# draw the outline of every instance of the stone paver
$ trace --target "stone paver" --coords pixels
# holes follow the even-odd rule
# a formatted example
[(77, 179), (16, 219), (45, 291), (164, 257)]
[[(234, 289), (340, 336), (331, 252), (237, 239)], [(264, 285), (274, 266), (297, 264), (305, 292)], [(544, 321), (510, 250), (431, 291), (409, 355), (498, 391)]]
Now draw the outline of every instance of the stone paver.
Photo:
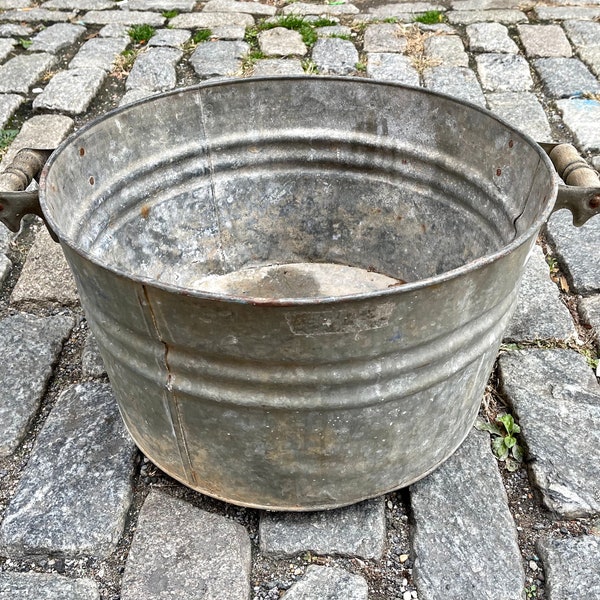
[(25, 9), (2, 12), (1, 19), (8, 21), (13, 21), (18, 23), (59, 22), (69, 22), (76, 17), (76, 12), (71, 12), (54, 10), (50, 10), (43, 8), (27, 8)]
[(111, 8), (114, 8), (114, 0), (50, 0), (43, 3), (43, 8), (50, 9), (73, 10), (103, 10)]
[(5, 572), (0, 574), (0, 600), (55, 600), (59, 599), (72, 600), (100, 600), (100, 595), (97, 584), (91, 579), (72, 579), (58, 574)]
[(27, 50), (31, 52), (46, 52), (54, 54), (72, 45), (86, 32), (86, 28), (80, 25), (64, 23), (57, 23), (41, 31), (32, 38), (32, 44)]
[(513, 126), (532, 137), (536, 142), (548, 142), (552, 140), (550, 125), (542, 106), (533, 93), (529, 92), (501, 92), (497, 93), (488, 93), (486, 97), (489, 109), (506, 120)]
[(249, 46), (247, 43), (238, 41), (217, 41), (200, 44), (196, 49), (190, 58), (190, 62), (197, 74), (201, 77), (228, 76), (234, 75), (241, 70), (243, 58), (249, 53)]
[(570, 44), (562, 28), (558, 25), (522, 25), (518, 26), (519, 35), (524, 46), (527, 57), (572, 57), (572, 50)]
[(600, 22), (587, 21), (567, 20), (562, 23), (562, 26), (571, 42), (577, 47), (600, 46)]
[(24, 437), (39, 407), (54, 364), (61, 350), (63, 342), (67, 339), (74, 324), (73, 319), (67, 316), (40, 318), (21, 313), (4, 318), (0, 323), (0, 354), (3, 358), (0, 364), (0, 379), (3, 383), (0, 399), (0, 457), (8, 456), (15, 450)]
[(475, 23), (467, 26), (466, 31), (469, 42), (469, 49), (474, 52), (503, 53), (517, 54), (519, 50), (518, 47), (508, 34), (508, 28), (500, 23)]
[(359, 9), (355, 6), (349, 3), (340, 5), (334, 4), (311, 4), (300, 2), (297, 2), (284, 6), (281, 12), (284, 16), (289, 14), (306, 16), (307, 15), (351, 15), (359, 13)]
[(196, 4), (196, 0), (128, 0), (124, 7), (129, 10), (136, 11), (163, 11), (174, 10), (188, 12), (192, 11)]
[(537, 550), (543, 562), (545, 574), (547, 591), (549, 600), (569, 600), (577, 598), (586, 598), (593, 599), (600, 598), (600, 571), (598, 567), (600, 560), (600, 537), (589, 535), (578, 538), (555, 539), (545, 538), (539, 541), (537, 545)]
[(8, 24), (0, 24), (0, 38), (11, 37), (11, 36), (18, 37), (26, 37), (30, 36), (33, 30), (32, 28), (24, 25), (6, 23)]
[(359, 61), (359, 55), (354, 44), (350, 41), (337, 38), (326, 38), (324, 39), (318, 39), (312, 50), (312, 58), (318, 68), (320, 73), (327, 74), (346, 75), (356, 70), (356, 66)]
[(99, 377), (107, 373), (106, 372), (103, 360), (100, 354), (98, 345), (93, 335), (89, 334), (86, 340), (82, 354), (82, 368), (85, 375), (93, 377)]
[(60, 72), (52, 78), (42, 93), (36, 97), (33, 103), (34, 109), (43, 109), (63, 112), (73, 115), (81, 114), (85, 112), (102, 85), (107, 74), (103, 69), (95, 68), (76, 68)]
[(390, 3), (380, 6), (373, 6), (368, 9), (369, 14), (373, 15), (380, 18), (397, 17), (400, 15), (410, 14), (414, 15), (418, 13), (424, 13), (430, 11), (445, 11), (446, 7), (440, 4), (416, 1), (418, 2), (412, 2)]
[(256, 76), (294, 75), (304, 75), (304, 70), (301, 61), (297, 59), (264, 59), (256, 62), (253, 67), (253, 75)]
[(129, 40), (125, 38), (114, 38), (107, 37), (103, 38), (96, 38), (89, 40), (83, 44), (77, 53), (69, 63), (69, 69), (87, 68), (100, 69), (107, 71), (111, 71), (117, 58), (128, 46)]
[(242, 526), (226, 518), (201, 510), (186, 502), (169, 496), (165, 493), (153, 491), (144, 502), (123, 577), (121, 600), (157, 600), (171, 597), (180, 600), (194, 600), (198, 598), (205, 600), (248, 600), (250, 587), (251, 549), (248, 534)]
[(596, 341), (600, 343), (600, 296), (596, 295), (586, 298), (582, 298), (579, 304), (579, 312), (582, 319), (592, 327)]
[(571, 315), (566, 307), (560, 300), (557, 286), (552, 282), (549, 276), (549, 268), (540, 247), (536, 246), (529, 259), (520, 288), (517, 308), (505, 337), (508, 341), (529, 341), (547, 339), (555, 339), (571, 341), (577, 339), (577, 333)]
[(191, 32), (186, 30), (174, 29), (158, 29), (148, 42), (148, 47), (166, 47), (181, 48), (191, 37)]
[(563, 518), (576, 518), (600, 514), (600, 492), (597, 466), (600, 462), (600, 388), (592, 371), (583, 357), (570, 350), (533, 349), (507, 353), (499, 358), (499, 363), (502, 388), (511, 405), (527, 445), (530, 472), (533, 484), (540, 490), (545, 505)]
[(4, 255), (0, 254), (0, 286), (2, 285), (10, 273), (12, 266), (12, 262)]
[(420, 83), (419, 73), (414, 67), (409, 57), (393, 53), (370, 53), (368, 57), (366, 71), (367, 75), (372, 78), (377, 80), (388, 81), (409, 85), (418, 86)]
[(479, 105), (485, 107), (485, 99), (483, 93), (475, 75), (471, 70), (463, 67), (443, 66), (440, 66), (424, 70), (423, 77), (425, 87), (434, 91), (445, 93), (453, 96)]
[(368, 600), (368, 586), (364, 578), (358, 575), (354, 575), (342, 569), (333, 567), (326, 567), (310, 565), (304, 576), (287, 591), (284, 596), (284, 600), (324, 600)]
[(532, 61), (542, 81), (546, 93), (552, 98), (566, 98), (587, 93), (600, 93), (600, 84), (586, 66), (578, 58), (542, 58)]
[(208, 12), (222, 12), (245, 13), (251, 14), (257, 16), (273, 16), (276, 12), (276, 7), (268, 4), (262, 4), (258, 2), (241, 2), (234, 0), (210, 0), (203, 6), (203, 11)]
[(582, 150), (596, 152), (600, 151), (600, 102), (596, 100), (583, 99), (571, 99), (559, 100), (556, 104), (560, 112), (565, 123), (573, 135), (577, 146)]
[(365, 52), (380, 52), (378, 53), (396, 52), (401, 53), (406, 49), (407, 39), (403, 34), (405, 30), (397, 24), (389, 23), (383, 23), (381, 24), (375, 24), (367, 26), (364, 33), (364, 42), (363, 47)]
[(0, 128), (3, 128), (24, 101), (23, 97), (17, 94), (0, 94)]
[(463, 25), (467, 25), (484, 22), (496, 22), (507, 25), (521, 23), (528, 21), (526, 14), (521, 11), (512, 9), (499, 9), (495, 10), (479, 10), (465, 11), (459, 10), (449, 11), (447, 14), (448, 21), (452, 24)]
[(293, 555), (308, 551), (317, 554), (335, 554), (373, 559), (379, 559), (383, 553), (385, 538), (385, 520), (383, 498), (378, 498), (331, 511), (318, 511), (306, 513), (283, 513), (261, 512), (259, 531), (261, 551), (266, 554), (280, 557)]
[(228, 26), (228, 27), (237, 25), (247, 27), (254, 25), (254, 19), (252, 15), (245, 13), (231, 13), (204, 12), (200, 13), (187, 13), (178, 15), (169, 21), (169, 26), (174, 28), (191, 29), (200, 29), (207, 28), (212, 30), (216, 27)]
[(425, 56), (430, 59), (433, 59), (446, 66), (464, 67), (468, 67), (469, 61), (462, 42), (459, 36), (455, 35), (449, 36), (433, 36), (425, 40), (424, 44)]
[(87, 25), (104, 25), (112, 23), (126, 25), (139, 25), (144, 24), (156, 27), (160, 27), (164, 25), (167, 20), (159, 13), (155, 13), (143, 11), (133, 11), (121, 10), (103, 11), (91, 10), (84, 15), (79, 19)]
[(260, 49), (266, 56), (270, 57), (303, 56), (307, 54), (308, 50), (299, 32), (282, 27), (275, 27), (275, 28), (260, 32), (258, 36), (258, 41)]
[(123, 531), (132, 496), (132, 479), (136, 450), (123, 425), (110, 386), (106, 384), (87, 383), (73, 386), (62, 393), (39, 435), (16, 492), (10, 502), (0, 529), (0, 548), (10, 557), (60, 553), (66, 556), (90, 555), (104, 557), (113, 552)]
[(477, 69), (484, 90), (492, 92), (523, 91), (528, 91), (533, 88), (533, 82), (527, 61), (521, 56), (511, 54), (493, 53), (476, 55)]
[(517, 538), (517, 531), (508, 507), (507, 497), (495, 459), (490, 450), (489, 436), (473, 430), (459, 449), (445, 464), (410, 488), (414, 523), (412, 546), (415, 557), (413, 572), (420, 600), (439, 600), (441, 593), (451, 592), (453, 598), (463, 598), (521, 600), (525, 580)]
[(53, 55), (45, 53), (38, 53), (36, 54), (16, 56), (0, 66), (0, 93), (17, 93), (26, 94), (31, 86), (48, 70), (52, 68), (56, 60)]
[(15, 40), (11, 39), (0, 38), (0, 62), (3, 62), (10, 54), (15, 46)]
[(78, 296), (74, 280), (66, 261), (60, 245), (52, 240), (46, 229), (42, 228), (37, 235), (36, 239), (29, 253), (21, 275), (11, 295), (11, 304), (16, 305), (34, 305), (44, 302), (49, 302), (64, 305), (72, 305), (78, 302)]
[(149, 48), (143, 53), (138, 56), (128, 77), (126, 83), (126, 90), (140, 88), (155, 92), (167, 91), (174, 88), (176, 84), (176, 66), (182, 56), (182, 51), (174, 48), (159, 47), (157, 48)]
[(549, 6), (539, 5), (534, 8), (535, 17), (542, 21), (571, 20), (594, 20), (600, 16), (600, 6), (596, 7), (574, 6)]

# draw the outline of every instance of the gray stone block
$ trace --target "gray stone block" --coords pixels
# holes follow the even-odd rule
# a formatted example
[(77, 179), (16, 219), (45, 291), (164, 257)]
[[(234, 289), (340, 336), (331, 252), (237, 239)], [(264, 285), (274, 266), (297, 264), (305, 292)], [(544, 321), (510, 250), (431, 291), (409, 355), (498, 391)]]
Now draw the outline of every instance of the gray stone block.
[(217, 26), (210, 29), (213, 38), (217, 40), (243, 40), (245, 36), (246, 28), (240, 25), (226, 25), (224, 26)]
[(466, 28), (467, 36), (469, 40), (469, 49), (474, 52), (503, 53), (517, 54), (519, 50), (515, 42), (509, 37), (507, 27), (499, 23), (474, 23)]
[(81, 11), (82, 10), (103, 10), (115, 7), (114, 0), (50, 0), (43, 3), (43, 8), (50, 9), (75, 10)]
[(483, 93), (475, 75), (471, 70), (463, 67), (443, 66), (440, 66), (424, 70), (423, 77), (425, 87), (434, 91), (448, 94), (453, 96), (479, 105), (485, 108), (485, 99)]
[(138, 56), (128, 77), (126, 83), (126, 90), (139, 88), (157, 92), (165, 91), (175, 88), (177, 81), (176, 66), (182, 56), (182, 51), (174, 48), (168, 48), (164, 47), (158, 48), (149, 48)]
[(272, 5), (262, 4), (258, 2), (243, 2), (235, 0), (210, 0), (204, 5), (203, 12), (222, 12), (245, 13), (251, 14), (257, 16), (272, 16), (276, 14), (276, 7)]
[(584, 64), (578, 58), (541, 58), (533, 61), (534, 66), (540, 77), (546, 93), (552, 98), (566, 98), (579, 95), (583, 93), (600, 93), (600, 84)]
[(34, 305), (52, 303), (63, 305), (73, 305), (79, 302), (74, 280), (66, 261), (60, 245), (51, 239), (46, 229), (42, 228), (38, 233), (35, 241), (28, 255), (20, 277), (12, 293), (10, 301), (14, 305)]
[(73, 386), (62, 393), (39, 434), (14, 496), (8, 505), (0, 531), (0, 546), (7, 557), (23, 557), (35, 555), (62, 554), (67, 557), (86, 555), (105, 557), (114, 551), (122, 534), (132, 495), (132, 479), (137, 452), (123, 425), (109, 384), (86, 383)]
[(489, 22), (496, 22), (508, 25), (527, 22), (528, 19), (525, 13), (519, 10), (507, 9), (493, 9), (489, 10), (455, 10), (449, 11), (446, 15), (450, 24), (465, 25), (469, 25), (474, 23)]
[(572, 50), (570, 44), (562, 29), (559, 25), (519, 25), (518, 29), (527, 57), (572, 57)]
[(67, 23), (57, 23), (43, 30), (33, 37), (31, 46), (27, 50), (31, 52), (47, 52), (53, 54), (72, 45), (86, 32), (86, 28), (80, 25), (76, 25)]
[(275, 556), (290, 556), (308, 551), (317, 554), (326, 555), (335, 554), (373, 559), (381, 559), (385, 542), (385, 518), (383, 497), (333, 510), (298, 513), (285, 513), (261, 512), (259, 528), (260, 548), (264, 554)]
[(119, 37), (112, 38), (108, 37), (98, 38), (91, 39), (84, 43), (69, 64), (69, 69), (88, 68), (101, 69), (105, 71), (111, 71), (117, 58), (127, 47), (129, 43), (129, 38)]
[(0, 37), (0, 62), (4, 61), (9, 55), (12, 51), (14, 47), (16, 42), (12, 39), (5, 39)]
[(355, 46), (352, 42), (336, 38), (327, 38), (325, 39), (318, 39), (312, 50), (312, 58), (318, 68), (320, 73), (325, 74), (329, 74), (346, 75), (354, 71), (359, 60), (359, 56)]
[(84, 375), (94, 377), (99, 377), (106, 374), (106, 371), (103, 360), (100, 354), (99, 348), (94, 336), (90, 333), (86, 339), (86, 340), (82, 354), (82, 368)]
[(189, 12), (193, 10), (196, 4), (196, 0), (129, 0), (122, 5), (127, 9), (133, 11), (162, 11), (175, 10)]
[(36, 97), (33, 103), (33, 108), (37, 110), (44, 109), (64, 112), (68, 114), (78, 115), (85, 112), (102, 85), (107, 74), (104, 70), (96, 68), (78, 68), (60, 72), (52, 78), (42, 93)]
[(248, 53), (250, 48), (247, 43), (239, 41), (217, 41), (200, 44), (196, 49), (190, 58), (190, 62), (197, 74), (202, 77), (225, 76), (229, 76), (234, 75), (240, 71), (243, 59)]
[(156, 92), (141, 88), (136, 88), (128, 91), (123, 95), (119, 103), (119, 106), (123, 106), (149, 97), (156, 94)]
[(253, 76), (295, 75), (304, 75), (304, 70), (300, 60), (296, 59), (264, 59), (258, 61), (254, 64), (253, 71)]
[(402, 53), (406, 49), (407, 43), (407, 39), (404, 35), (404, 29), (397, 24), (391, 23), (384, 23), (369, 25), (364, 32), (364, 39), (363, 48), (365, 52), (390, 53)]
[(572, 6), (548, 6), (540, 5), (533, 8), (535, 16), (538, 20), (545, 21), (582, 20), (593, 20), (600, 17), (600, 7)]
[(109, 23), (101, 28), (98, 35), (102, 38), (125, 38), (129, 42), (130, 38), (129, 33), (129, 26), (116, 23)]
[(408, 85), (419, 86), (420, 82), (419, 74), (413, 65), (411, 59), (406, 56), (393, 53), (369, 53), (367, 60), (367, 76), (377, 80), (391, 81)]
[(577, 228), (573, 227), (571, 214), (565, 210), (560, 210), (551, 216), (547, 225), (547, 231), (551, 242), (555, 246), (557, 256), (567, 273), (572, 292), (583, 294), (597, 293), (600, 289), (600, 263), (597, 259), (597, 253), (600, 246), (600, 219), (596, 217), (589, 220), (584, 226)]
[(61, 575), (30, 572), (5, 572), (0, 574), (0, 600), (55, 600), (59, 599), (70, 600), (101, 600), (97, 584), (91, 579), (74, 579), (65, 577)]
[(32, 0), (0, 0), (0, 10), (4, 10), (30, 7), (32, 4)]
[(459, 449), (448, 461), (425, 478), (410, 487), (410, 497), (414, 520), (412, 531), (412, 547), (415, 558), (413, 573), (420, 600), (438, 600), (442, 597), (515, 600), (521, 600), (525, 581), (515, 524), (510, 513), (506, 494), (496, 461), (490, 450), (489, 435), (473, 430)]
[(424, 45), (425, 57), (436, 60), (441, 64), (447, 66), (464, 67), (468, 67), (469, 61), (462, 42), (459, 36), (454, 35), (433, 36), (426, 39)]
[(453, 10), (470, 11), (480, 11), (492, 9), (517, 9), (523, 6), (522, 2), (519, 0), (451, 0), (450, 4)]
[(4, 225), (5, 224), (0, 223), (0, 253), (4, 253), (8, 251), (11, 243), (17, 235), (14, 233), (9, 231)]
[(486, 97), (489, 109), (506, 120), (514, 127), (527, 134), (538, 142), (548, 142), (552, 141), (551, 129), (546, 115), (542, 106), (533, 93), (527, 92), (501, 92), (499, 93), (488, 93)]
[(285, 600), (341, 600), (368, 600), (368, 586), (366, 581), (362, 576), (352, 574), (338, 567), (327, 567), (311, 565), (306, 571), (305, 575), (286, 592), (284, 596)]
[(192, 13), (180, 14), (169, 21), (169, 26), (174, 28), (191, 29), (201, 29), (206, 28), (211, 30), (217, 27), (229, 26), (237, 26), (250, 27), (254, 25), (254, 18), (250, 15), (246, 13), (229, 13), (203, 12), (201, 13)]
[(557, 539), (545, 538), (538, 541), (536, 547), (544, 566), (547, 593), (550, 600), (596, 599), (600, 597), (600, 570), (598, 566), (600, 562), (600, 537), (593, 535), (586, 535), (576, 538)]
[(28, 55), (20, 55), (13, 58), (0, 67), (0, 93), (16, 93), (27, 94), (31, 86), (48, 70), (54, 65), (56, 60), (53, 55), (45, 53), (39, 53)]
[(19, 37), (29, 37), (33, 31), (31, 27), (19, 24), (5, 23), (7, 24), (0, 24), (0, 38)]
[(40, 318), (25, 314), (17, 314), (0, 321), (0, 354), (3, 358), (0, 364), (0, 381), (2, 381), (2, 391), (0, 395), (0, 457), (8, 456), (15, 450), (24, 437), (39, 407), (54, 365), (61, 351), (63, 342), (67, 339), (74, 324), (73, 318), (63, 316)]
[(596, 76), (596, 77), (600, 78), (600, 45), (596, 46), (581, 47), (578, 51), (578, 53), (582, 61), (586, 63), (590, 69)]
[(354, 35), (351, 28), (346, 26), (340, 25), (331, 25), (333, 26), (316, 27), (315, 31), (319, 37), (325, 38), (327, 37), (344, 36), (349, 37)]
[(530, 72), (528, 63), (523, 57), (511, 54), (492, 53), (476, 55), (477, 69), (484, 90), (492, 92), (521, 91), (529, 91), (533, 86), (533, 81)]
[(17, 94), (0, 94), (0, 129), (6, 125), (12, 116), (25, 100), (23, 97)]
[(0, 288), (8, 276), (12, 268), (12, 264), (10, 260), (4, 255), (0, 253)]
[(581, 355), (569, 350), (530, 349), (500, 355), (499, 362), (501, 389), (510, 403), (528, 449), (528, 462), (532, 483), (541, 493), (544, 505), (562, 518), (568, 519), (600, 515), (600, 489), (598, 485), (598, 465), (600, 461), (600, 389), (593, 372)]
[(158, 29), (148, 42), (148, 47), (164, 47), (181, 48), (184, 44), (188, 42), (191, 37), (191, 32), (187, 30), (175, 29)]
[(557, 286), (552, 281), (549, 276), (549, 268), (545, 260), (541, 248), (535, 246), (527, 265), (520, 287), (518, 305), (508, 329), (505, 335), (505, 339), (511, 341), (526, 341), (554, 339), (572, 341), (577, 339), (577, 332), (571, 316), (566, 306), (561, 302)]
[(312, 4), (300, 2), (296, 2), (285, 6), (284, 6), (281, 11), (283, 15), (290, 15), (288, 14), (308, 16), (309, 15), (352, 15), (357, 14), (361, 11), (357, 7), (351, 4), (332, 5), (328, 4)]
[(590, 151), (595, 152), (600, 151), (600, 104), (597, 100), (585, 99), (571, 99), (559, 100), (556, 104), (561, 113), (564, 122), (573, 135), (577, 146), (583, 151)]
[(579, 304), (579, 312), (584, 322), (588, 323), (592, 328), (596, 342), (600, 343), (600, 295), (595, 295), (590, 297), (582, 298)]
[(13, 10), (2, 13), (2, 19), (5, 21), (12, 21), (20, 23), (55, 22), (69, 22), (76, 17), (76, 13), (56, 10), (49, 10), (45, 8), (28, 8), (25, 10)]
[(115, 10), (93, 10), (85, 13), (80, 19), (81, 22), (91, 25), (104, 25), (113, 23), (131, 26), (145, 24), (155, 27), (160, 27), (164, 25), (167, 20), (159, 13), (143, 11)]
[(282, 27), (278, 27), (258, 33), (258, 41), (260, 49), (266, 56), (275, 57), (294, 56), (305, 56), (308, 50), (299, 32)]
[(446, 6), (440, 4), (416, 1), (416, 2), (391, 3), (380, 6), (369, 7), (368, 12), (370, 14), (380, 18), (393, 17), (397, 17), (398, 15), (409, 14), (413, 15), (430, 11), (446, 11)]
[(562, 25), (568, 37), (576, 47), (600, 46), (600, 22), (571, 20), (565, 20)]
[(249, 536), (242, 526), (224, 517), (203, 511), (188, 503), (153, 490), (146, 499), (140, 513), (136, 530), (125, 568), (121, 592), (121, 600), (157, 600), (169, 597), (179, 600), (223, 600), (247, 600), (250, 595), (251, 550)]

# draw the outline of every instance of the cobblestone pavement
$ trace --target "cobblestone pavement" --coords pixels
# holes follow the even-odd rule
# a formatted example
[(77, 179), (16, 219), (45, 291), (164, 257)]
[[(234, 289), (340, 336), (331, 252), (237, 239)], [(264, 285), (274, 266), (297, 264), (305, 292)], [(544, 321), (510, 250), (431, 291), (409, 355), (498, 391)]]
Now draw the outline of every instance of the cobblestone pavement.
[[(501, 412), (509, 412), (521, 426), (518, 441), (525, 449), (524, 463), (513, 473), (492, 454), (490, 433), (474, 430), (456, 454), (434, 473), (409, 488), (350, 507), (322, 513), (282, 514), (235, 507), (191, 491), (170, 479), (142, 456), (124, 431), (102, 363), (79, 305), (76, 289), (61, 251), (37, 220), (30, 217), (18, 236), (0, 229), (0, 599), (243, 599), (489, 599), (546, 598), (550, 600), (600, 600), (600, 389), (595, 371), (600, 329), (600, 217), (575, 231), (563, 210), (549, 220), (529, 261), (519, 304), (482, 404), (480, 418), (491, 422)], [(600, 170), (600, 1), (570, 0), (542, 3), (525, 0), (448, 0), (393, 4), (378, 0), (322, 4), (178, 0), (0, 0), (0, 114), (2, 170), (22, 146), (52, 147), (89, 120), (120, 104), (211, 78), (279, 74), (333, 74), (406, 83), (449, 93), (488, 108), (539, 140), (573, 142), (591, 164)], [(434, 24), (416, 23), (414, 18), (426, 13)]]

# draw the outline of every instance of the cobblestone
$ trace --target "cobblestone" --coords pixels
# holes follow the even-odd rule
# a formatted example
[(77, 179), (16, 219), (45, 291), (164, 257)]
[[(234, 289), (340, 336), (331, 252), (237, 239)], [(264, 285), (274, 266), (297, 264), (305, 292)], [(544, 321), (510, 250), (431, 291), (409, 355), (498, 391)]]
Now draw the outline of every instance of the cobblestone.
[(369, 77), (377, 80), (390, 81), (403, 84), (416, 86), (420, 85), (420, 78), (410, 59), (406, 56), (393, 53), (369, 53), (367, 61), (366, 72)]
[(286, 600), (312, 600), (318, 598), (322, 600), (368, 600), (368, 587), (364, 578), (350, 573), (340, 568), (325, 567), (312, 565), (307, 570), (305, 574), (298, 582), (293, 585), (285, 595)]
[(3, 128), (15, 112), (21, 105), (24, 101), (23, 97), (17, 94), (0, 94), (0, 128)]
[(574, 136), (577, 146), (585, 151), (591, 151), (595, 152), (600, 151), (600, 101), (589, 99), (570, 99), (566, 100), (561, 100), (556, 103), (565, 123)]
[(593, 331), (596, 342), (600, 342), (600, 296), (596, 295), (590, 297), (582, 298), (579, 305), (579, 311), (583, 320), (591, 326)]
[(355, 6), (351, 4), (334, 5), (328, 4), (311, 4), (299, 2), (296, 2), (291, 4), (284, 6), (282, 10), (282, 15), (288, 15), (290, 14), (306, 16), (311, 15), (353, 15), (359, 13), (359, 9)]
[(93, 335), (89, 334), (86, 340), (82, 354), (82, 366), (83, 372), (86, 376), (99, 377), (106, 374), (104, 363), (100, 353), (98, 345)]
[(532, 89), (533, 85), (528, 63), (523, 57), (510, 54), (491, 53), (476, 55), (477, 69), (484, 90), (492, 92), (525, 91)]
[(163, 11), (174, 10), (188, 12), (192, 11), (196, 5), (196, 0), (127, 0), (126, 8), (132, 11)]
[(115, 64), (116, 59), (126, 48), (129, 42), (128, 38), (107, 38), (95, 38), (85, 42), (74, 57), (69, 64), (69, 69), (101, 69), (108, 72), (112, 70)]
[(312, 50), (312, 58), (321, 73), (326, 74), (346, 75), (356, 70), (356, 66), (359, 61), (359, 55), (353, 43), (349, 41), (336, 38), (327, 38), (323, 39), (318, 39)]
[(148, 42), (148, 47), (164, 47), (181, 48), (191, 37), (191, 32), (186, 30), (176, 29), (158, 29)]
[(434, 91), (445, 93), (469, 102), (485, 107), (486, 105), (483, 93), (475, 75), (470, 69), (459, 67), (438, 66), (434, 68), (426, 69), (423, 74), (424, 83), (425, 87)]
[(53, 55), (45, 53), (37, 53), (39, 54), (23, 55), (16, 56), (0, 66), (0, 93), (17, 93), (26, 94), (34, 83), (48, 70), (54, 65), (56, 60)]
[(575, 46), (577, 47), (600, 46), (600, 23), (591, 21), (566, 20), (562, 25), (568, 37)]
[(474, 52), (503, 53), (517, 54), (519, 50), (518, 47), (508, 34), (508, 28), (500, 23), (475, 23), (466, 27), (466, 31), (469, 41), (469, 49)]
[(545, 6), (541, 5), (534, 8), (535, 17), (539, 20), (544, 21), (571, 20), (594, 20), (600, 16), (600, 7), (560, 6)]
[(468, 67), (469, 63), (468, 56), (464, 50), (463, 44), (459, 36), (453, 35), (451, 36), (435, 36), (427, 38), (424, 43), (425, 56), (430, 59), (433, 59), (446, 66), (464, 67)]
[(20, 23), (57, 22), (68, 22), (75, 18), (76, 14), (75, 12), (68, 12), (64, 11), (50, 10), (43, 8), (28, 8), (21, 10), (7, 11), (2, 13), (1, 18), (6, 21), (12, 21)]
[(391, 53), (396, 52), (401, 53), (406, 49), (407, 43), (403, 28), (397, 24), (387, 23), (369, 25), (365, 30), (363, 47), (365, 52)]
[(0, 38), (11, 37), (11, 36), (18, 37), (29, 37), (33, 31), (31, 27), (26, 26), (18, 24), (0, 24)]
[(71, 387), (62, 393), (39, 435), (16, 492), (10, 502), (0, 529), (0, 544), (6, 554), (12, 557), (61, 554), (68, 557), (86, 555), (104, 557), (113, 552), (123, 531), (132, 496), (132, 480), (136, 449), (125, 429), (109, 384), (86, 383)]
[(256, 62), (253, 68), (253, 75), (258, 76), (291, 75), (304, 75), (304, 70), (300, 60), (286, 59), (264, 59)]
[(80, 18), (82, 22), (88, 25), (95, 25), (118, 24), (131, 26), (144, 24), (156, 27), (160, 27), (164, 25), (166, 20), (161, 14), (149, 12), (120, 10), (105, 10), (101, 11), (93, 10), (88, 12)]
[(31, 52), (46, 52), (54, 54), (74, 44), (86, 31), (85, 27), (66, 23), (57, 23), (41, 31), (32, 38), (32, 45), (27, 49)]
[(600, 83), (580, 60), (575, 58), (543, 58), (532, 61), (542, 81), (546, 93), (552, 98), (567, 98), (585, 93), (600, 93)]
[(203, 77), (226, 76), (236, 75), (241, 69), (242, 61), (249, 51), (248, 43), (236, 41), (218, 41), (216, 42), (209, 42), (199, 45), (190, 58), (190, 62), (199, 76)]
[(447, 14), (448, 21), (452, 24), (463, 25), (467, 25), (484, 22), (495, 22), (507, 25), (528, 22), (527, 16), (522, 12), (518, 10), (506, 9), (498, 9), (494, 10), (450, 11)]
[(296, 56), (303, 56), (307, 54), (308, 50), (302, 39), (301, 33), (282, 27), (276, 27), (259, 33), (258, 39), (260, 50), (267, 56), (271, 57)]
[(521, 40), (524, 46), (526, 55), (530, 57), (572, 57), (572, 50), (570, 44), (562, 28), (558, 25), (519, 25), (518, 29)]
[(246, 13), (257, 16), (273, 16), (276, 12), (276, 7), (268, 4), (262, 4), (258, 2), (241, 2), (234, 0), (209, 0), (204, 6), (203, 10), (206, 12), (223, 12)]
[(251, 15), (244, 13), (228, 13), (205, 12), (197, 13), (182, 14), (178, 15), (169, 21), (169, 27), (187, 29), (201, 29), (205, 28), (210, 29), (226, 26), (228, 27), (237, 25), (238, 26), (251, 27), (254, 23), (254, 19)]
[(139, 55), (135, 62), (126, 82), (126, 90), (138, 88), (145, 89), (156, 92), (166, 91), (174, 88), (176, 84), (176, 66), (182, 56), (182, 51), (172, 48), (148, 48), (144, 53)]
[(373, 15), (379, 18), (390, 18), (397, 17), (400, 15), (424, 13), (430, 11), (446, 11), (446, 7), (440, 4), (416, 1), (418, 2), (389, 3), (382, 6), (372, 7), (369, 8), (369, 14)]
[(4, 572), (0, 574), (0, 599), (5, 600), (55, 600), (61, 598), (71, 600), (101, 600), (97, 584), (91, 579), (72, 579), (57, 574)]
[(15, 45), (15, 41), (12, 39), (6, 39), (0, 38), (0, 62), (2, 62), (9, 56), (13, 49)]

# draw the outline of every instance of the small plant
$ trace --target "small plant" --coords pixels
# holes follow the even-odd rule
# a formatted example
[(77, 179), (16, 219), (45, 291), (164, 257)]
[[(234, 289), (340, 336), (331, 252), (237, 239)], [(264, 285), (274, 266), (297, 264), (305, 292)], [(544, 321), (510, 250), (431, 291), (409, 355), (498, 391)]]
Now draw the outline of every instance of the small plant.
[(322, 27), (336, 26), (340, 24), (336, 21), (328, 18), (322, 17), (320, 17), (314, 21), (310, 22), (311, 26), (317, 28)]
[(208, 41), (212, 35), (212, 31), (209, 29), (200, 29), (194, 33), (192, 37), (192, 41), (197, 44)]
[(166, 10), (161, 13), (164, 18), (169, 19), (175, 18), (177, 15), (178, 17), (179, 11), (177, 10)]
[(537, 588), (536, 584), (531, 584), (531, 585), (525, 588), (525, 590), (526, 596), (528, 600), (530, 599), (537, 598)]
[(430, 10), (414, 18), (414, 21), (419, 23), (432, 25), (433, 24), (437, 24), (443, 22), (444, 17), (440, 11), (434, 10)]
[(136, 59), (140, 52), (140, 50), (129, 49), (124, 51), (118, 56), (114, 62), (112, 73), (115, 77), (121, 79), (127, 76), (131, 70)]
[(18, 130), (8, 129), (0, 129), (0, 155), (7, 149), (18, 134)]
[(341, 39), (344, 40), (351, 41), (351, 36), (344, 34), (332, 34), (327, 37), (332, 38)]
[(355, 67), (356, 71), (361, 72), (365, 72), (367, 68), (366, 64), (363, 62), (357, 62), (355, 65)]
[(18, 43), (25, 49), (29, 48), (33, 43), (33, 41), (28, 39), (20, 38), (19, 37)]
[(522, 448), (517, 442), (515, 435), (520, 432), (520, 428), (515, 422), (511, 414), (502, 413), (496, 417), (495, 423), (491, 423), (479, 421), (475, 425), (477, 429), (490, 432), (492, 436), (492, 450), (499, 461), (505, 462), (508, 471), (513, 472), (517, 470), (523, 461), (524, 454)]
[(399, 21), (400, 20), (396, 17), (387, 17), (382, 20), (383, 23), (392, 24), (397, 24)]
[(305, 73), (311, 75), (315, 75), (319, 73), (318, 67), (314, 61), (310, 59), (304, 59), (301, 63), (303, 69)]
[(128, 31), (129, 35), (133, 42), (142, 45), (146, 44), (155, 33), (155, 28), (151, 26), (146, 24), (132, 26)]

